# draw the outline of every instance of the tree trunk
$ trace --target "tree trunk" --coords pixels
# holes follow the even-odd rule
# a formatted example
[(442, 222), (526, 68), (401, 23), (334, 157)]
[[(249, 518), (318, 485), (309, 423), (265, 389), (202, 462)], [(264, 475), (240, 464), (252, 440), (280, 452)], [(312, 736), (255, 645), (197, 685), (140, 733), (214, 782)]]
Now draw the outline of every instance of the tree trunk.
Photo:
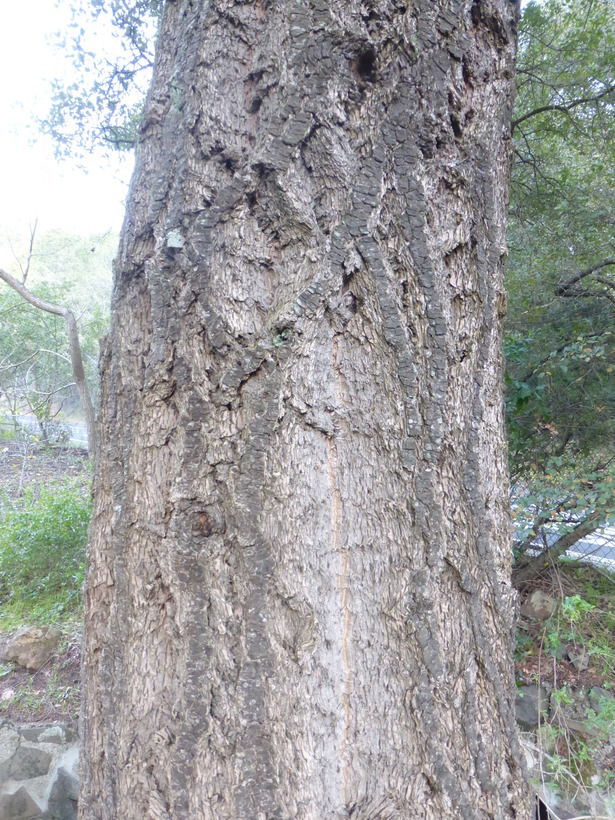
[(115, 274), (112, 328), (102, 359), (101, 440), (87, 579), (82, 818), (212, 820), (359, 818), (529, 818), (530, 808), (514, 721), (512, 655), (515, 598), (510, 582), (510, 550), (500, 346), (516, 7), (507, 0), (379, 0), (177, 1), (167, 3)]

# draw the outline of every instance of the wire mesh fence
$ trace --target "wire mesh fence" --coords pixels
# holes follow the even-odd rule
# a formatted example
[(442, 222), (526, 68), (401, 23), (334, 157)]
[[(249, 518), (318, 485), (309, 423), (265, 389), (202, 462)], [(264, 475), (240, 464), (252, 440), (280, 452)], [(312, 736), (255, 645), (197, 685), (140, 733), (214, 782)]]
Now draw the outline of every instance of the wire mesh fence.
[[(611, 571), (615, 574), (615, 526), (612, 525), (596, 529), (581, 536), (572, 543), (562, 554), (565, 558), (590, 563)], [(526, 552), (535, 555), (546, 552), (556, 547), (566, 533), (562, 533), (559, 529), (542, 526), (537, 534), (532, 540)], [(519, 545), (518, 531), (515, 529), (515, 546)]]

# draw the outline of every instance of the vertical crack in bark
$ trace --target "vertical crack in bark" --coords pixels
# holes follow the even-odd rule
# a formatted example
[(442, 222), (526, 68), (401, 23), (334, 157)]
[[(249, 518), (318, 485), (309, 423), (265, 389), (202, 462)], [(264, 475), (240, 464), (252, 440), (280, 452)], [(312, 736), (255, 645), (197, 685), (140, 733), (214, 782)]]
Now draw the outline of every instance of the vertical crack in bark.
[[(340, 751), (340, 759), (344, 762), (343, 783), (343, 802), (347, 805), (349, 798), (348, 792), (349, 764), (348, 747), (351, 728), (350, 698), (352, 682), (352, 672), (349, 653), (351, 615), (348, 603), (349, 588), (348, 567), (349, 557), (347, 548), (338, 545), (342, 501), (338, 483), (339, 467), (337, 450), (333, 437), (326, 437), (329, 456), (329, 473), (332, 497), (331, 521), (332, 527), (332, 542), (331, 549), (333, 553), (339, 552), (341, 559), (341, 569), (337, 585), (341, 593), (341, 606), (343, 619), (342, 636), (342, 656), (345, 678), (342, 699), (346, 723), (343, 741)], [(336, 377), (339, 392), (338, 401), (338, 409), (343, 409), (342, 378), (337, 359), (337, 341), (335, 336), (332, 343), (333, 367)]]
[[(262, 371), (243, 384), (242, 401), (248, 406), (249, 430), (247, 445), (241, 460), (236, 484), (237, 532), (242, 548), (247, 584), (244, 647), (238, 684), (240, 711), (241, 754), (236, 756), (237, 782), (235, 800), (238, 820), (251, 820), (257, 810), (279, 811), (276, 782), (275, 755), (267, 719), (268, 682), (274, 675), (275, 660), (270, 640), (268, 619), (274, 561), (271, 546), (263, 532), (260, 517), (263, 507), (266, 456), (277, 417), (277, 403), (281, 380), (279, 370), (266, 374)], [(249, 383), (251, 390), (248, 394), (245, 386)]]

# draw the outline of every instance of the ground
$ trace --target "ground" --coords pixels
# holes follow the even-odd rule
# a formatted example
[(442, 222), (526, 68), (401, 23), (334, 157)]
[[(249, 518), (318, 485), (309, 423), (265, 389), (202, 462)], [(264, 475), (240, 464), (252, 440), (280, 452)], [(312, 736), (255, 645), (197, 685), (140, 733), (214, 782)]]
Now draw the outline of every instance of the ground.
[(88, 456), (86, 451), (67, 447), (44, 448), (26, 440), (0, 439), (0, 489), (14, 498), (22, 494), (27, 487), (35, 489), (50, 480), (64, 481), (68, 476), (75, 476), (88, 469)]
[[(516, 661), (516, 680), (528, 684), (543, 682), (560, 689), (565, 685), (575, 688), (596, 686), (608, 689), (615, 685), (615, 579), (603, 574), (595, 567), (563, 564), (550, 569), (520, 590), (521, 603), (535, 590), (540, 589), (559, 602), (569, 602), (564, 606), (560, 606), (547, 622), (521, 616), (518, 622)], [(575, 654), (584, 650), (587, 654), (587, 669), (577, 668), (568, 657), (568, 653)]]
[[(65, 721), (69, 722), (79, 719), (79, 699), (81, 660), (81, 640), (78, 631), (72, 634), (65, 630), (57, 652), (44, 667), (34, 674), (14, 664), (0, 662), (0, 717), (18, 723), (27, 723)], [(0, 633), (0, 656), (10, 635)]]

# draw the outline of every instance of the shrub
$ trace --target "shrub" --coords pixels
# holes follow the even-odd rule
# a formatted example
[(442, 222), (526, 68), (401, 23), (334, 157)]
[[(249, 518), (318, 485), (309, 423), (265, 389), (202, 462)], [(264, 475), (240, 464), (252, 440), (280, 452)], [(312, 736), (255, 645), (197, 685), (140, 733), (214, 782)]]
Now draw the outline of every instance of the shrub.
[(46, 485), (36, 495), (30, 490), (19, 500), (4, 498), (0, 504), (0, 606), (12, 608), (21, 604), (36, 608), (37, 602), (47, 601), (44, 610), (61, 600), (60, 611), (78, 608), (83, 577), (88, 524), (91, 514), (90, 488), (82, 481), (75, 480), (67, 483)]

